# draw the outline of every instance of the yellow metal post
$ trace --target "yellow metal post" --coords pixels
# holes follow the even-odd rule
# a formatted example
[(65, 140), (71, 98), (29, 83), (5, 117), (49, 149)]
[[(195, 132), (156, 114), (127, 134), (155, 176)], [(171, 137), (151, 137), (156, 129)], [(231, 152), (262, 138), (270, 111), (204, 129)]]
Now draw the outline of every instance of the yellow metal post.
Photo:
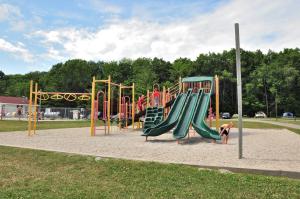
[(166, 89), (164, 85), (163, 87), (163, 100), (162, 98), (163, 103), (162, 104), (164, 108), (166, 104)]
[(121, 106), (122, 100), (122, 84), (120, 84), (119, 87), (119, 116), (118, 114), (119, 122), (119, 128), (121, 131), (121, 114), (122, 104)]
[(219, 131), (220, 126), (219, 119), (220, 115), (219, 114), (219, 79), (217, 75), (215, 77), (215, 90), (216, 106), (216, 130)]
[(164, 110), (163, 118), (164, 117), (165, 119), (165, 115), (166, 109), (165, 111), (166, 101), (166, 90), (165, 86), (163, 86), (163, 90), (162, 103)]
[(35, 83), (35, 90), (34, 95), (35, 93), (34, 104), (34, 126), (33, 131), (34, 129), (34, 134), (36, 133), (37, 119), (37, 106), (38, 92), (38, 83)]
[(147, 103), (146, 107), (148, 108), (150, 105), (150, 94), (148, 89), (147, 92)]
[(31, 80), (30, 83), (30, 92), (29, 99), (28, 114), (28, 136), (32, 135), (31, 134), (31, 127), (32, 123), (31, 123), (32, 107), (32, 96), (33, 84), (33, 80)]
[(111, 77), (109, 74), (108, 83), (108, 102), (107, 107), (108, 105), (107, 110), (107, 121), (108, 129), (108, 133), (109, 135), (111, 128), (110, 130), (111, 124), (110, 118), (111, 110), (111, 98), (110, 100), (111, 96)]
[(180, 76), (179, 79), (179, 93), (182, 92), (182, 81)]
[(133, 82), (132, 87), (132, 127), (134, 130), (134, 126), (135, 112), (135, 85)]
[(128, 125), (128, 114), (129, 116), (128, 111), (128, 104), (129, 103), (125, 102), (125, 126), (127, 129)]
[(91, 136), (94, 136), (95, 135), (94, 126), (95, 126), (94, 122), (95, 108), (95, 103), (94, 105), (95, 101), (94, 102), (95, 98), (95, 75), (93, 78), (92, 85), (92, 89), (91, 104), (91, 115), (90, 120), (91, 118), (91, 123), (90, 132)]

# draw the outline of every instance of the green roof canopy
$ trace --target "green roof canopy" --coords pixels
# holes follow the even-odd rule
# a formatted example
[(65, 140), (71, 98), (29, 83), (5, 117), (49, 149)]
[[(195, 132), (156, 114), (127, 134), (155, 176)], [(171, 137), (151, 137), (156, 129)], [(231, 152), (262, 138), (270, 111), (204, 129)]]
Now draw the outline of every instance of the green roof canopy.
[(186, 77), (182, 79), (183, 84), (184, 83), (189, 82), (198, 82), (209, 81), (213, 82), (214, 78), (215, 77), (207, 76), (198, 76), (194, 77)]

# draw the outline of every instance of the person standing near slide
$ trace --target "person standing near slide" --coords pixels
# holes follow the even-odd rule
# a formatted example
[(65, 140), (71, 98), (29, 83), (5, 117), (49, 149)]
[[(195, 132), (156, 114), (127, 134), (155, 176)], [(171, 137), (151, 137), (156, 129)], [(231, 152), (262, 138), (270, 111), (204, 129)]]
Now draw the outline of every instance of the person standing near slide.
[(160, 97), (160, 93), (156, 87), (155, 88), (153, 94), (154, 102), (154, 106), (157, 107), (159, 106)]
[(230, 129), (234, 126), (232, 122), (228, 123), (230, 124), (225, 124), (221, 125), (220, 130), (220, 134), (222, 137), (222, 142), (223, 144), (227, 144), (228, 142)]

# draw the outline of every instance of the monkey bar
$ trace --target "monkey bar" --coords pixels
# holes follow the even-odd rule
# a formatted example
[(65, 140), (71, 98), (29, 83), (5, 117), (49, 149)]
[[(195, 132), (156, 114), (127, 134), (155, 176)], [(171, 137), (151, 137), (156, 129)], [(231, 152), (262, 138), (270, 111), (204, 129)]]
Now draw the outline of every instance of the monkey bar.
[(91, 93), (84, 93), (64, 92), (46, 92), (39, 90), (38, 92), (38, 83), (35, 83), (34, 90), (33, 89), (33, 80), (31, 80), (30, 83), (29, 103), (28, 110), (28, 136), (31, 136), (33, 130), (33, 134), (36, 134), (37, 120), (37, 114), (38, 116), (37, 110), (38, 104), (37, 106), (37, 101), (38, 99), (42, 101), (53, 100), (61, 100), (63, 99), (67, 101), (76, 101), (74, 100), (86, 101), (90, 100), (91, 96), (90, 98)]

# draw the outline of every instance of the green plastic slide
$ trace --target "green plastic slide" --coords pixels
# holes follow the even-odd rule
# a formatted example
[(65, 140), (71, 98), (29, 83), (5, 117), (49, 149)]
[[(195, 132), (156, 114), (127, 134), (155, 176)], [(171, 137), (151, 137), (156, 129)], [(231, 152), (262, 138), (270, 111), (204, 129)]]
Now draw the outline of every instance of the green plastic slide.
[(184, 138), (187, 134), (189, 132), (189, 128), (194, 115), (198, 100), (200, 98), (202, 91), (201, 89), (199, 93), (192, 93), (189, 97), (184, 107), (184, 109), (177, 124), (175, 130), (174, 128), (173, 134), (174, 138), (179, 139)]
[(191, 93), (191, 90), (188, 91), (188, 92), (184, 94), (180, 94), (176, 99), (166, 119), (166, 120), (151, 128), (149, 128), (141, 135), (146, 136), (158, 136), (167, 132), (174, 128), (177, 123), (184, 106)]
[(192, 125), (194, 129), (200, 135), (205, 138), (220, 140), (221, 138), (218, 132), (208, 127), (205, 122), (206, 115), (209, 104), (210, 98), (210, 93), (202, 93), (202, 94), (199, 100), (198, 101), (194, 116), (192, 121)]

